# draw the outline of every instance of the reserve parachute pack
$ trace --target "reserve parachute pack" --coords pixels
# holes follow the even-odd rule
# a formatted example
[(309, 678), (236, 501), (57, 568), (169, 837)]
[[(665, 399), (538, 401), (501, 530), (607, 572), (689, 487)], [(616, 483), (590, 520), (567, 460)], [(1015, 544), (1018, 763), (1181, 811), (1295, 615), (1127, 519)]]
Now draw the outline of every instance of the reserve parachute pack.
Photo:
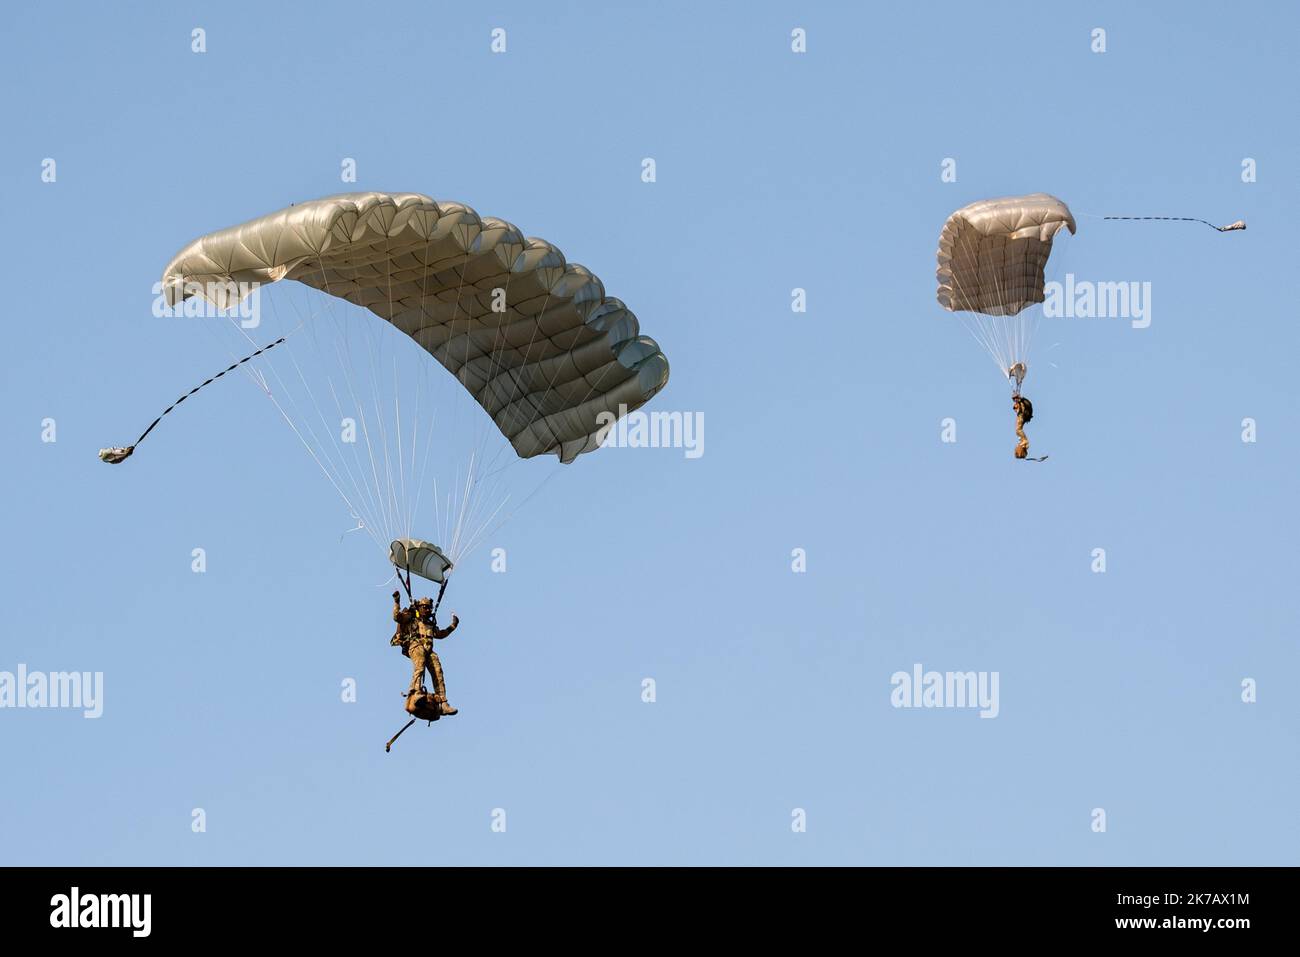
[(393, 541), (390, 546), (389, 559), (396, 568), (400, 571), (415, 575), (437, 584), (445, 584), (447, 574), (453, 569), (453, 564), (438, 546), (423, 540), (407, 538), (402, 538)]

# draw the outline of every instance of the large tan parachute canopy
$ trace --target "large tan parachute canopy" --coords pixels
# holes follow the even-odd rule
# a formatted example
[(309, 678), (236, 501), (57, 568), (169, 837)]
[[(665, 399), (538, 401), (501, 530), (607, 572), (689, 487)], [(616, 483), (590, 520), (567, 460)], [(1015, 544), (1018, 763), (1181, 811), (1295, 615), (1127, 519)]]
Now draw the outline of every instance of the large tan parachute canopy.
[(164, 271), (164, 290), (170, 304), (198, 295), (222, 309), (235, 305), (249, 290), (236, 284), (262, 284), (289, 278), (364, 307), (411, 337), (452, 373), (488, 413), (522, 458), (553, 453), (566, 463), (598, 446), (604, 426), (614, 417), (642, 406), (667, 383), (670, 366), (654, 340), (640, 335), (637, 317), (618, 299), (606, 296), (602, 282), (583, 266), (566, 262), (562, 253), (544, 240), (526, 237), (513, 225), (454, 202), (439, 202), (421, 194), (366, 192), (340, 195), (299, 204), (249, 222), (200, 237), (181, 250)]
[(954, 212), (943, 225), (937, 255), (938, 302), (949, 312), (971, 311), (993, 316), (1014, 316), (1030, 304), (1044, 302), (1044, 270), (1057, 232), (1064, 226), (1073, 234), (1077, 226), (1067, 204), (1049, 194), (1037, 193), (1023, 196), (978, 201)]

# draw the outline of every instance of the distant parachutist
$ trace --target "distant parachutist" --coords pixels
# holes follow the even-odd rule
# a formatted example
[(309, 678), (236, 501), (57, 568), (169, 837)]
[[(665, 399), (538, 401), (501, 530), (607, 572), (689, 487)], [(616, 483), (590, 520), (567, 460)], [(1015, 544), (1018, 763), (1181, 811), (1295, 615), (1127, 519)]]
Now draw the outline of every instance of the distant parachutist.
[(1033, 410), (1032, 403), (1025, 397), (1015, 393), (1012, 398), (1013, 408), (1016, 414), (1016, 432), (1019, 441), (1014, 451), (1015, 458), (1024, 460), (1028, 457), (1029, 441), (1024, 431), (1024, 426), (1033, 418)]

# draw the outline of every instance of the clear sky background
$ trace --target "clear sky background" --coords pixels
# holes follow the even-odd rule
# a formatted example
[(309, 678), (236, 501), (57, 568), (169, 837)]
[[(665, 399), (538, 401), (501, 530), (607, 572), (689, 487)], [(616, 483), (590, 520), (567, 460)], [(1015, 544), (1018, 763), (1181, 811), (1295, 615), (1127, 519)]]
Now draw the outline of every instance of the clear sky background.
[[(0, 39), (3, 98), (5, 564), (0, 669), (103, 671), (105, 712), (0, 710), (0, 862), (16, 864), (1300, 864), (1295, 557), (1299, 418), (1294, 387), (1297, 170), (1295, 5), (1127, 4), (246, 3), (8, 5)], [(228, 361), (195, 323), (151, 315), (152, 286), (173, 254), (195, 236), (307, 199), (360, 188), (422, 192), (507, 218), (596, 270), (670, 356), (673, 379), (651, 408), (703, 413), (706, 451), (601, 449), (558, 476), (488, 544), (508, 550), (508, 573), (492, 574), (484, 551), (459, 568), (445, 604), (464, 624), (441, 648), (458, 717), (409, 730), (389, 755), (409, 666), (393, 648), (383, 556), (353, 535), (340, 500), (248, 380), (227, 378), (170, 417), (133, 461), (110, 469), (95, 450), (129, 441), (169, 400)], [(1152, 282), (1152, 326), (1110, 320), (1044, 320), (1027, 389), (1038, 413), (1028, 432), (1046, 465), (1016, 464), (1008, 393), (987, 356), (934, 301), (934, 249), (945, 216), (977, 198), (1041, 191), (1064, 197), (1080, 220), (1066, 263), (1080, 278)], [(1000, 715), (890, 707), (890, 675), (919, 663), (927, 669), (1000, 672)], [(1220, 235), (1196, 224), (1103, 223), (1115, 212), (1248, 220), (1248, 232)], [(358, 160), (357, 184), (339, 182), (342, 158)], [(790, 53), (793, 27), (808, 30), (808, 53)], [(944, 157), (958, 160), (957, 183), (939, 182)], [(508, 53), (489, 52), (494, 27), (507, 30)], [(1107, 29), (1107, 53), (1090, 52), (1092, 28)], [(958, 442), (939, 441), (943, 418), (957, 419)], [(1244, 417), (1258, 420), (1258, 443), (1240, 441)], [(189, 51), (194, 27), (206, 29), (208, 53)], [(641, 182), (642, 158), (657, 160), (658, 182)], [(807, 810), (808, 833), (791, 832), (792, 809)], [(808, 312), (791, 312), (793, 288), (807, 289)], [(194, 547), (207, 550), (207, 573), (190, 572)], [(1258, 681), (1258, 704), (1241, 703), (1245, 678)], [(1258, 183), (1241, 182), (1245, 157), (1258, 161)], [(492, 809), (506, 809), (507, 833), (490, 831)], [(57, 160), (57, 183), (40, 182), (44, 158)], [(807, 573), (790, 571), (794, 548), (807, 549)], [(1107, 549), (1106, 574), (1092, 573), (1092, 549)], [(39, 440), (44, 418), (57, 420), (57, 443)], [(1091, 831), (1092, 809), (1106, 809), (1107, 833)], [(191, 833), (192, 809), (205, 810), (207, 833)], [(657, 703), (641, 702), (644, 678), (657, 681)]]

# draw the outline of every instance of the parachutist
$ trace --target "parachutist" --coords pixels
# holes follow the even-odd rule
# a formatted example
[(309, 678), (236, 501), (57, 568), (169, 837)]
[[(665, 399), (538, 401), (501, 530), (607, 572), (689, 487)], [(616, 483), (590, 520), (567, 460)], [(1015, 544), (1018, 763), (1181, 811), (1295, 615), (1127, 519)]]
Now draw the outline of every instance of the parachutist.
[[(410, 658), (413, 670), (410, 688), (407, 693), (406, 710), (417, 717), (433, 720), (439, 717), (457, 714), (458, 710), (450, 705), (447, 699), (443, 670), (437, 653), (433, 651), (433, 641), (444, 639), (458, 628), (459, 618), (453, 613), (450, 626), (442, 630), (437, 626), (432, 599), (425, 597), (416, 599), (408, 608), (402, 609), (399, 591), (392, 594), (394, 604), (393, 617), (398, 626), (389, 644), (402, 648), (402, 654)], [(433, 678), (434, 694), (430, 697), (424, 685), (424, 676), (426, 669)]]
[(1024, 425), (1031, 421), (1033, 416), (1033, 410), (1032, 403), (1025, 397), (1015, 393), (1012, 398), (1013, 408), (1016, 414), (1016, 433), (1019, 440), (1014, 452), (1015, 459), (1026, 459), (1028, 455), (1029, 441), (1024, 431)]

